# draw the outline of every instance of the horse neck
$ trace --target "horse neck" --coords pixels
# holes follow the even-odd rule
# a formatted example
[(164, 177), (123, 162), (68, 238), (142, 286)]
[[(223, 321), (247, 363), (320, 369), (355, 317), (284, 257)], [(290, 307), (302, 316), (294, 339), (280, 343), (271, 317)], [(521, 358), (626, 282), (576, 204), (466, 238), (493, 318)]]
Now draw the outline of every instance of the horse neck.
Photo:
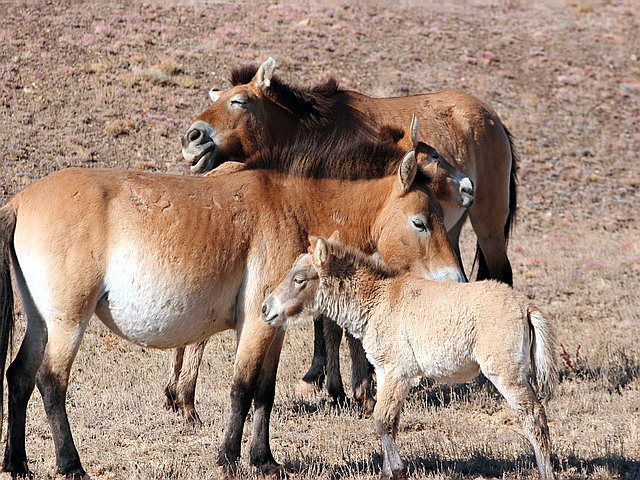
[(354, 275), (346, 277), (339, 277), (328, 275), (321, 275), (321, 287), (318, 294), (318, 302), (323, 312), (341, 327), (346, 329), (351, 335), (360, 340), (367, 336), (369, 326), (379, 302), (386, 297), (382, 291), (386, 288), (387, 279), (375, 274), (361, 270), (357, 270)]
[(288, 208), (298, 216), (301, 224), (305, 225), (307, 232), (314, 235), (329, 236), (335, 231), (339, 231), (344, 242), (364, 250), (369, 253), (373, 252), (377, 243), (377, 221), (393, 186), (393, 177), (363, 181), (351, 181), (331, 179), (318, 180), (289, 177), (286, 182)]

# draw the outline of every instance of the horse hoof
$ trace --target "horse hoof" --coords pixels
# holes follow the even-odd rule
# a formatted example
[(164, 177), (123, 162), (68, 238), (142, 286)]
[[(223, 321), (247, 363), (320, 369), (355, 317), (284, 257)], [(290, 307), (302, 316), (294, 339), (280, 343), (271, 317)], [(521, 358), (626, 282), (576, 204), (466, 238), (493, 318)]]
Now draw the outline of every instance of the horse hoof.
[(288, 474), (281, 465), (274, 461), (261, 465), (259, 466), (260, 470), (263, 477), (274, 480), (279, 479), (284, 479), (288, 478)]
[(183, 411), (183, 413), (185, 420), (187, 424), (197, 428), (199, 428), (203, 427), (203, 423), (200, 418), (199, 415), (195, 409), (191, 409), (193, 410), (187, 410)]
[(368, 419), (372, 417), (375, 407), (376, 403), (375, 399), (371, 398), (368, 398), (362, 403), (361, 408), (362, 406), (363, 417)]
[(296, 388), (296, 394), (303, 396), (309, 396), (320, 392), (320, 387), (316, 384), (312, 382), (307, 382), (301, 379)]

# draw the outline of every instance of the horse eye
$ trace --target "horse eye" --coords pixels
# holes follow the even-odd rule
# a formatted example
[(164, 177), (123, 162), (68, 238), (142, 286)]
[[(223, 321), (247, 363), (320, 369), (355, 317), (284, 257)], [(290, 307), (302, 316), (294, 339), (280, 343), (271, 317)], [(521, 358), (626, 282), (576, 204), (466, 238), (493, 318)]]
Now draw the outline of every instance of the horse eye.
[(418, 219), (412, 219), (413, 226), (418, 230), (422, 232), (426, 231), (426, 226), (424, 222), (422, 220)]
[(300, 277), (294, 277), (293, 281), (295, 284), (299, 286), (305, 283), (305, 279)]
[(231, 105), (240, 106), (238, 107), (243, 107), (247, 105), (247, 103), (245, 100), (241, 99), (232, 99), (230, 102)]

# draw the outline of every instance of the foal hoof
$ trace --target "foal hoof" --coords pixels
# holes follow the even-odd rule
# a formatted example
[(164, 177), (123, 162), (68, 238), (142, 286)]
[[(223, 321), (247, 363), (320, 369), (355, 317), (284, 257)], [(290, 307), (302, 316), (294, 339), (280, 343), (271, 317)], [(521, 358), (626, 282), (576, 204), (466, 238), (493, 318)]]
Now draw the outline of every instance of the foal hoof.
[(183, 409), (183, 415), (185, 420), (187, 424), (197, 428), (203, 427), (203, 423), (200, 418), (199, 415), (195, 409)]
[(303, 396), (308, 396), (319, 393), (322, 387), (313, 382), (307, 382), (301, 379), (296, 388), (296, 394)]

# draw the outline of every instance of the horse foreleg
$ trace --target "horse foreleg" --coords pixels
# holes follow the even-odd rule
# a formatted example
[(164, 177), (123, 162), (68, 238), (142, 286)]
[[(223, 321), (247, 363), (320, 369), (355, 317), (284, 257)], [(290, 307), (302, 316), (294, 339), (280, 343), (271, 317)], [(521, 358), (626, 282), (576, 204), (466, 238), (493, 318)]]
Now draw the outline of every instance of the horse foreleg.
[(342, 328), (332, 321), (324, 317), (324, 333), (327, 356), (326, 381), (326, 387), (328, 392), (337, 403), (342, 404), (346, 401), (346, 396), (340, 371), (340, 363), (339, 350), (342, 337)]
[(505, 219), (496, 220), (490, 215), (479, 215), (480, 205), (475, 204), (471, 207), (473, 210), (470, 215), (472, 225), (477, 237), (478, 243), (477, 251), (478, 259), (478, 269), (477, 280), (492, 279), (496, 279), (509, 285), (513, 285), (513, 280), (512, 269), (507, 254), (507, 245), (504, 230)]
[(324, 331), (323, 314), (314, 315), (313, 323), (314, 327), (314, 347), (313, 358), (311, 366), (298, 385), (297, 392), (304, 395), (321, 390), (324, 382), (327, 358)]
[(351, 379), (354, 398), (361, 407), (366, 418), (370, 417), (375, 406), (375, 402), (373, 389), (372, 368), (367, 359), (361, 342), (346, 332), (346, 336), (349, 346), (352, 364), (352, 377)]
[(57, 321), (49, 322), (49, 339), (42, 364), (37, 373), (36, 382), (43, 399), (45, 411), (50, 425), (55, 446), (57, 473), (70, 478), (83, 478), (86, 474), (82, 466), (72, 435), (68, 419), (65, 402), (70, 372), (84, 333), (87, 324), (90, 317), (80, 321)]
[(177, 408), (181, 411), (188, 423), (198, 425), (203, 425), (195, 408), (195, 392), (198, 373), (208, 339), (206, 339), (198, 343), (185, 347), (184, 357), (177, 387), (177, 395), (176, 400)]
[(233, 474), (240, 455), (243, 428), (255, 391), (264, 360), (278, 330), (262, 322), (257, 315), (255, 320), (246, 322), (238, 333), (239, 337), (230, 396), (230, 406), (225, 434), (218, 455), (217, 463), (227, 471)]
[(272, 474), (281, 468), (272, 455), (269, 442), (269, 433), (270, 417), (274, 402), (276, 377), (279, 360), (285, 333), (285, 329), (280, 329), (270, 347), (262, 366), (254, 397), (253, 435), (250, 450), (250, 463), (259, 467), (263, 474)]
[(409, 383), (394, 375), (393, 369), (385, 375), (381, 373), (377, 375), (379, 379), (378, 399), (373, 413), (373, 417), (376, 429), (381, 438), (384, 457), (381, 478), (404, 478), (406, 474), (406, 468), (395, 443), (402, 406), (410, 387)]
[(35, 386), (37, 372), (42, 362), (47, 341), (47, 333), (44, 321), (35, 310), (25, 306), (27, 310), (28, 322), (25, 336), (18, 353), (6, 372), (8, 387), (8, 428), (3, 467), (3, 471), (9, 472), (14, 476), (25, 476), (29, 474), (25, 444), (26, 411), (28, 402)]

